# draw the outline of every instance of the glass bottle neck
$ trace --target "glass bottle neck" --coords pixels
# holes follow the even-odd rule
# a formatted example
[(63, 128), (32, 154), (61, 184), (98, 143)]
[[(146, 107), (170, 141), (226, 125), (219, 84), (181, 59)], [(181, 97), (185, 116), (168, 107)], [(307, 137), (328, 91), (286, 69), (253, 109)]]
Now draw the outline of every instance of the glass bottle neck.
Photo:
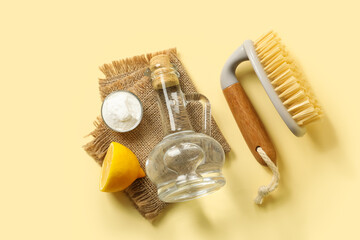
[(156, 90), (157, 94), (164, 134), (167, 135), (175, 133), (182, 131), (192, 130), (192, 126), (191, 126), (186, 108), (186, 102), (182, 91), (179, 85), (179, 74), (175, 68), (171, 65), (170, 59), (168, 55), (157, 55), (150, 60), (150, 67), (151, 75), (150, 73), (153, 88)]
[(176, 86), (167, 87), (163, 89), (159, 89), (157, 90), (159, 109), (160, 107), (160, 112), (163, 128), (164, 134), (167, 135), (182, 131), (192, 130), (192, 128), (188, 115), (186, 108), (186, 103), (182, 92), (179, 85), (174, 85)]

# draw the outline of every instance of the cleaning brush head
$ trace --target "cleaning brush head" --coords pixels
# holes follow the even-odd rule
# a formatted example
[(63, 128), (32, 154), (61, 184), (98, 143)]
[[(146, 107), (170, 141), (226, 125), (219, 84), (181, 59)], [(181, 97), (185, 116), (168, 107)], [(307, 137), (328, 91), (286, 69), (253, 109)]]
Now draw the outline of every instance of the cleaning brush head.
[(278, 96), (295, 122), (302, 127), (322, 117), (322, 111), (307, 81), (297, 65), (288, 52), (285, 46), (281, 43), (281, 39), (272, 30), (254, 42), (254, 47), (260, 62), (270, 82)]
[[(233, 93), (234, 95), (239, 94), (240, 88), (238, 80), (235, 74), (236, 67), (241, 63), (248, 60), (250, 61), (256, 74), (273, 104), (281, 117), (293, 134), (297, 136), (301, 136), (305, 134), (306, 130), (304, 126), (322, 117), (322, 111), (309, 85), (301, 71), (284, 46), (275, 32), (271, 31), (264, 35), (257, 41), (247, 40), (237, 49), (233, 53), (226, 62), (221, 73), (221, 87), (225, 94)], [(235, 102), (230, 100), (229, 106), (232, 108)], [(237, 109), (241, 104), (235, 104)], [(235, 98), (239, 101), (239, 96)]]

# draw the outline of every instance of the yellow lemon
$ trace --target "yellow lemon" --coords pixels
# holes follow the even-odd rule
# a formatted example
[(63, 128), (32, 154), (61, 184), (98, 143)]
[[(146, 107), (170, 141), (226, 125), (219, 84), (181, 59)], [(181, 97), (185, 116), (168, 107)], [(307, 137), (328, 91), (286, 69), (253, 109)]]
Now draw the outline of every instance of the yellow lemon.
[(121, 144), (116, 142), (112, 142), (108, 149), (102, 165), (100, 180), (100, 191), (107, 192), (115, 192), (123, 190), (126, 188), (138, 178), (146, 176), (140, 165), (137, 158), (133, 152), (129, 149)]

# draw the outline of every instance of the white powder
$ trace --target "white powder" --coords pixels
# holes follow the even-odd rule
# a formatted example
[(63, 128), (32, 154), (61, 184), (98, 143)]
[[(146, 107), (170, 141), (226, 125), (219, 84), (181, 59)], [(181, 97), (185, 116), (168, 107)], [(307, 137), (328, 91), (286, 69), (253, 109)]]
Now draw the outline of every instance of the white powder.
[(102, 115), (103, 119), (108, 126), (112, 129), (119, 132), (125, 132), (129, 131), (133, 129), (140, 123), (142, 116), (142, 107), (141, 103), (137, 97), (133, 94), (129, 92), (125, 91), (117, 91), (108, 95), (104, 101), (102, 107)]

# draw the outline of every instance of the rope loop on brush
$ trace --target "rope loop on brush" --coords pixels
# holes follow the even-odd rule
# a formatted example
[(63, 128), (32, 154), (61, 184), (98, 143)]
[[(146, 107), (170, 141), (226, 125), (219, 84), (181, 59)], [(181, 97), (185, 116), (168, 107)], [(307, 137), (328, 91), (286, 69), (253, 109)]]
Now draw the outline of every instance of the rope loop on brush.
[(258, 152), (261, 157), (270, 169), (272, 171), (273, 175), (271, 182), (266, 186), (260, 186), (258, 190), (258, 194), (254, 201), (255, 201), (255, 203), (259, 205), (262, 204), (264, 197), (268, 195), (268, 194), (276, 189), (279, 183), (280, 175), (278, 168), (271, 160), (267, 155), (264, 150), (260, 147), (257, 147), (256, 151)]

